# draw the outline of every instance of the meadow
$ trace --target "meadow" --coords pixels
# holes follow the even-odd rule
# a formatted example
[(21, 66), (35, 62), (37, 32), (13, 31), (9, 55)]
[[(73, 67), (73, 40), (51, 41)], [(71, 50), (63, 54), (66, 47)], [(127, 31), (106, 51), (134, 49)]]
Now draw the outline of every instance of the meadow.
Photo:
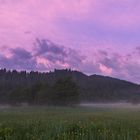
[(130, 108), (96, 107), (42, 107), (37, 106), (35, 107), (16, 107), (0, 108), (0, 140), (140, 140), (140, 108)]

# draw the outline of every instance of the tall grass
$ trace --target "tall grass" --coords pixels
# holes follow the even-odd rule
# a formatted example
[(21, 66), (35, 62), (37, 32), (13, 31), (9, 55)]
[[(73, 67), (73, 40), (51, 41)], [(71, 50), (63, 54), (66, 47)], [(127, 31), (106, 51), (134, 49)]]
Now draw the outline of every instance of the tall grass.
[(140, 109), (115, 109), (117, 110), (106, 108), (107, 109), (97, 108), (60, 108), (48, 107), (50, 108), (44, 107), (31, 107), (27, 108), (22, 108), (0, 109), (0, 140), (140, 140)]

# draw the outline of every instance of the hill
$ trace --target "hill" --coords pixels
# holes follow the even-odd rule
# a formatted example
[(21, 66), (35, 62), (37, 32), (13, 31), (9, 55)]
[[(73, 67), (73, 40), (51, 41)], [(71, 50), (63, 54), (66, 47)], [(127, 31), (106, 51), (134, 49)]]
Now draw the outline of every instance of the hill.
[(88, 76), (84, 74), (81, 72), (76, 71), (72, 71), (68, 69), (62, 70), (54, 70), (54, 72), (43, 73), (30, 71), (29, 73), (25, 71), (18, 72), (17, 70), (9, 71), (5, 69), (1, 69), (0, 72), (0, 103), (18, 103), (27, 102), (33, 104), (54, 104), (58, 103), (63, 105), (65, 101), (65, 104), (69, 102), (69, 104), (73, 103), (86, 102), (116, 102), (123, 101), (137, 103), (140, 101), (140, 86), (137, 84), (123, 80), (117, 79), (115, 78), (98, 75), (93, 74), (95, 75)]
[(55, 70), (52, 74), (48, 73), (48, 76), (50, 80), (53, 79), (52, 76), (56, 80), (63, 77), (71, 76), (75, 82), (79, 87), (80, 91), (80, 100), (84, 102), (108, 102), (129, 101), (133, 102), (136, 101), (137, 103), (140, 98), (140, 87), (139, 85), (128, 81), (122, 80), (115, 78), (104, 76), (94, 74), (96, 75), (94, 75), (88, 76), (82, 73), (77, 71), (59, 70)]

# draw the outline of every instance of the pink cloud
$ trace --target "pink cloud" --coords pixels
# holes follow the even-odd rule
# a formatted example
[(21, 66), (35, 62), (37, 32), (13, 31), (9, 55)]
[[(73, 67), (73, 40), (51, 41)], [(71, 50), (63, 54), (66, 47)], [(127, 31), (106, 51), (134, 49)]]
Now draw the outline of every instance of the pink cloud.
[(106, 75), (111, 75), (112, 73), (112, 68), (108, 68), (108, 67), (102, 64), (101, 63), (99, 67), (101, 71), (101, 72)]

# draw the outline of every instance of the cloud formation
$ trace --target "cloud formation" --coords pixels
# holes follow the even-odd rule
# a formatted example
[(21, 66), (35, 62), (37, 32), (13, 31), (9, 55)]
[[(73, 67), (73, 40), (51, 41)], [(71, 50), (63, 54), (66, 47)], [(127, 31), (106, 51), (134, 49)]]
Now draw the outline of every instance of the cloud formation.
[(74, 50), (70, 48), (67, 48), (63, 46), (56, 44), (48, 40), (42, 39), (43, 40), (37, 39), (36, 40), (34, 44), (34, 52), (30, 51), (25, 50), (27, 49), (19, 48), (20, 47), (12, 49), (10, 47), (7, 52), (9, 53), (0, 53), (0, 67), (5, 67), (10, 69), (29, 70), (39, 70), (46, 71), (51, 70), (55, 68), (71, 68), (76, 69), (81, 65), (84, 58), (81, 54)]
[(25, 49), (20, 48), (16, 48), (14, 49), (9, 49), (10, 55), (10, 57), (5, 55), (1, 53), (0, 56), (0, 67), (3, 68), (13, 69), (22, 70), (35, 70), (36, 68), (36, 64), (37, 66), (36, 60), (32, 57), (31, 53), (25, 50)]
[(44, 63), (44, 65), (52, 65), (49, 67), (53, 67), (53, 68), (57, 67), (64, 68), (68, 67), (77, 68), (78, 66), (78, 65), (82, 64), (82, 62), (84, 58), (81, 54), (76, 51), (76, 50), (59, 45), (52, 42), (48, 40), (42, 40), (36, 39), (35, 48), (36, 48), (35, 51), (35, 55), (39, 63)]
[(49, 71), (56, 68), (60, 69), (69, 68), (75, 69), (83, 72), (90, 75), (91, 74), (99, 74), (106, 75), (128, 80), (135, 82), (139, 82), (139, 79), (140, 63), (136, 60), (140, 58), (139, 55), (139, 47), (137, 47), (131, 52), (133, 53), (126, 54), (122, 54), (114, 52), (110, 52), (106, 50), (102, 49), (95, 51), (93, 57), (87, 58), (89, 57), (85, 55), (81, 52), (79, 52), (73, 49), (65, 47), (65, 46), (54, 43), (49, 40), (45, 39), (38, 39), (38, 37), (35, 41), (34, 46), (34, 51), (30, 51), (21, 47), (7, 49), (8, 54), (0, 52), (0, 67), (3, 68), (23, 70), (29, 70), (27, 71), (34, 70), (45, 71)]

